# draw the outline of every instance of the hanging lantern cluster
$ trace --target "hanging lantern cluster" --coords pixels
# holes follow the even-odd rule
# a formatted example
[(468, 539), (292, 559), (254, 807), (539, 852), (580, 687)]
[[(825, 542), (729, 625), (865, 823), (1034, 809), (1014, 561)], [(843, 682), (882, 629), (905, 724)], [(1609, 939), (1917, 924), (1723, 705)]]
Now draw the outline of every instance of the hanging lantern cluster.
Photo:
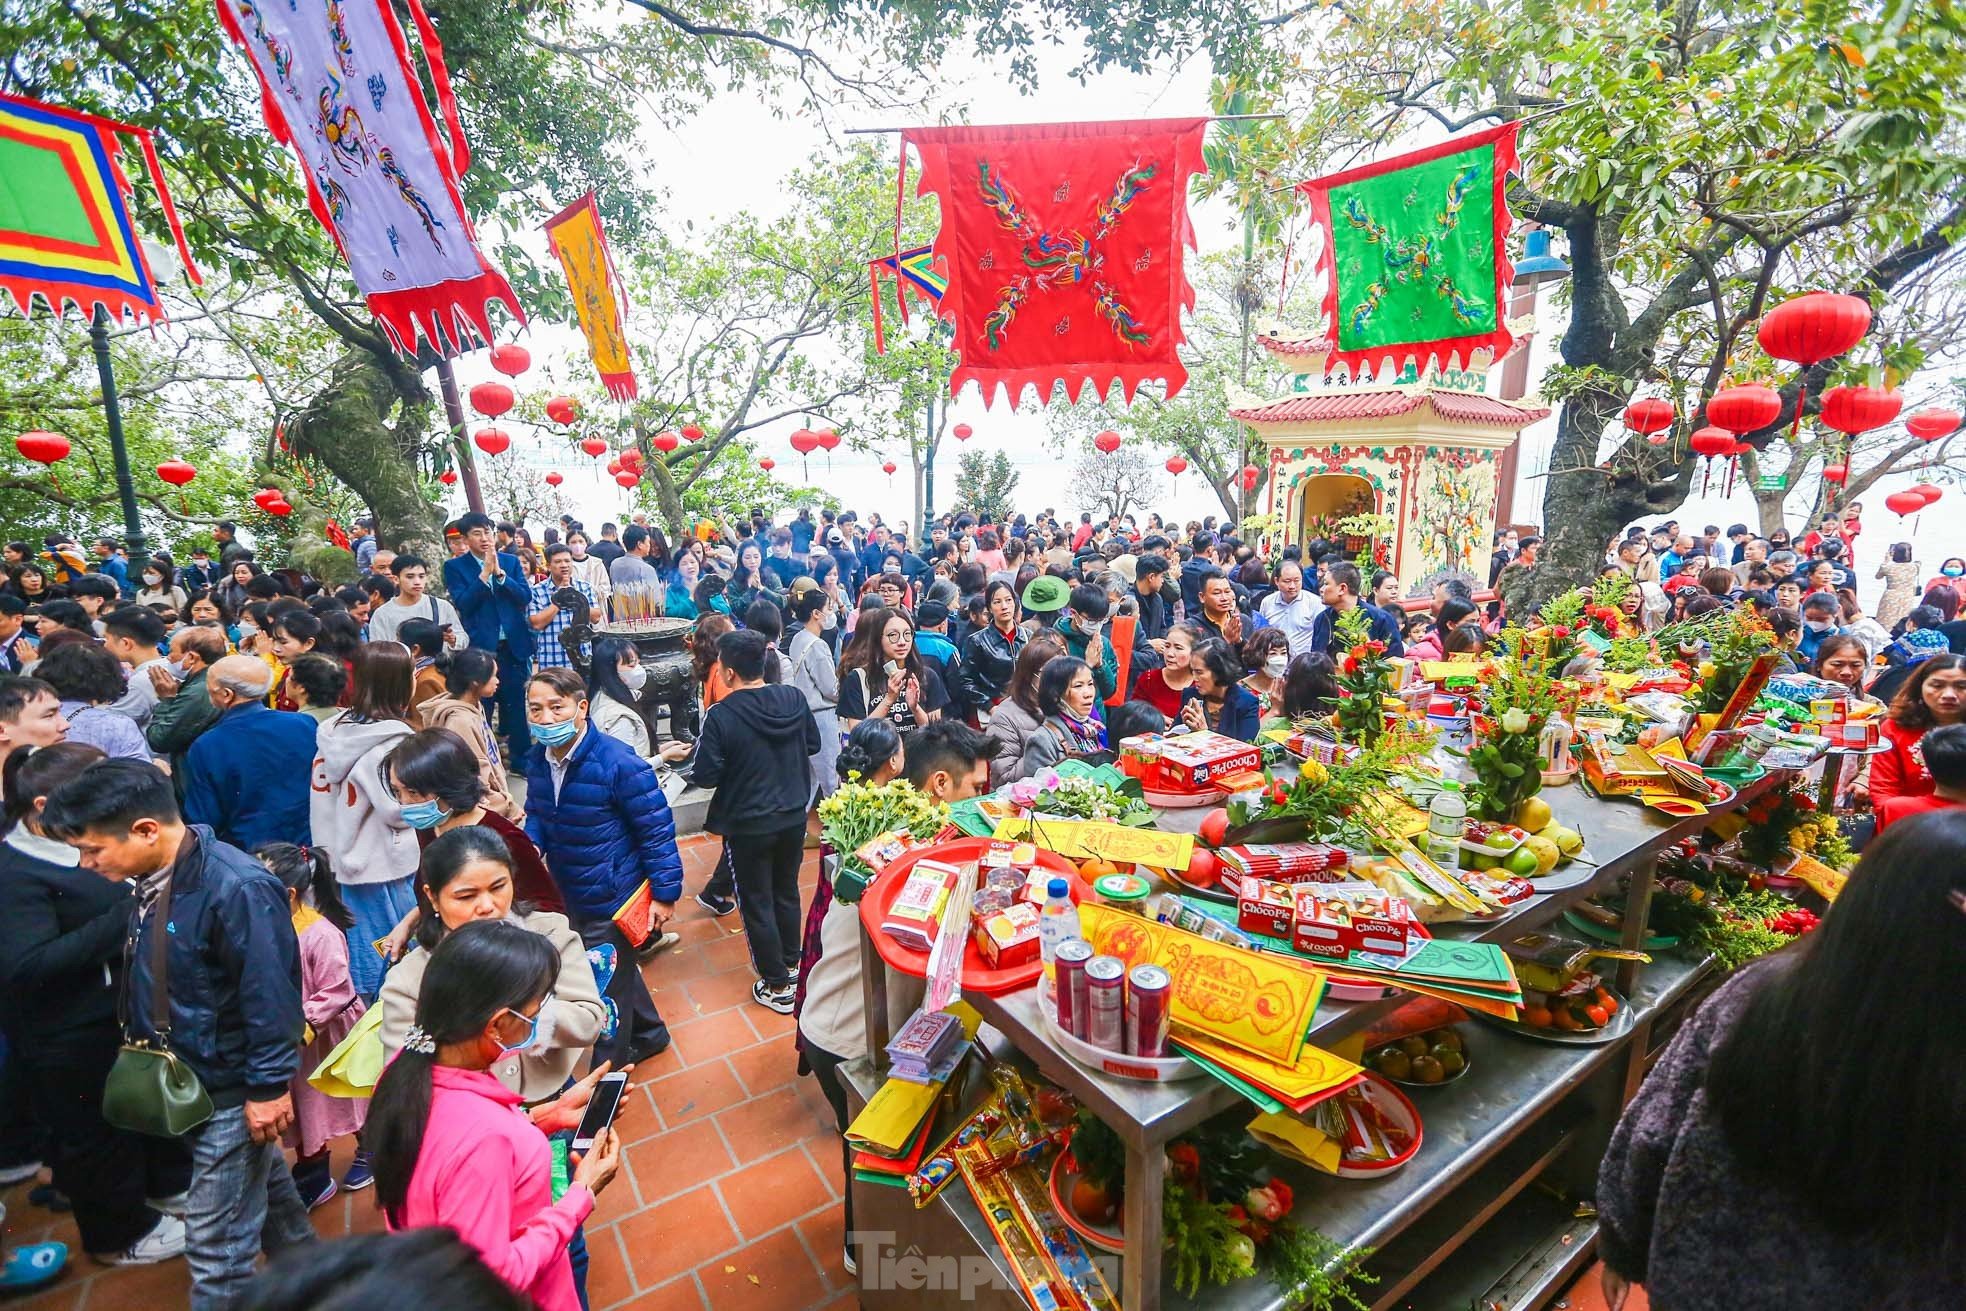
[(1728, 435), (1728, 450), (1724, 452), (1729, 462), (1724, 494), (1731, 497), (1740, 455), (1754, 448), (1740, 439), (1747, 434), (1764, 429), (1778, 420), (1781, 407), (1781, 398), (1773, 389), (1761, 384), (1747, 384), (1720, 389), (1706, 403), (1706, 415), (1710, 423)]
[[(1757, 330), (1757, 339), (1763, 350), (1771, 357), (1794, 363), (1805, 369), (1847, 353), (1861, 341), (1870, 328), (1872, 313), (1869, 302), (1859, 296), (1813, 291), (1793, 298), (1765, 314)], [(1799, 434), (1799, 425), (1807, 397), (1805, 377), (1799, 385), (1791, 438)]]
[(1245, 492), (1253, 492), (1262, 478), (1261, 470), (1256, 466), (1251, 464), (1245, 466), (1241, 471), (1242, 486)]
[(284, 518), (292, 513), (294, 507), (285, 499), (283, 491), (276, 487), (261, 488), (252, 497), (253, 502), (265, 513), (274, 517)]

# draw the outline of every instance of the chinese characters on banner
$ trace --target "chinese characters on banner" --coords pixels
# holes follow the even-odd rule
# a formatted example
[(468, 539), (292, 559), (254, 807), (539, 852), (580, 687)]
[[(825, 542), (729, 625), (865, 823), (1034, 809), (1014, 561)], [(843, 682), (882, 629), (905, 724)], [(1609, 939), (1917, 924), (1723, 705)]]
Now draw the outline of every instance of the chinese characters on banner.
[(593, 192), (589, 192), (543, 224), (551, 247), (566, 275), (580, 325), (601, 380), (610, 396), (620, 402), (635, 399), (638, 390), (624, 329), (624, 304)]

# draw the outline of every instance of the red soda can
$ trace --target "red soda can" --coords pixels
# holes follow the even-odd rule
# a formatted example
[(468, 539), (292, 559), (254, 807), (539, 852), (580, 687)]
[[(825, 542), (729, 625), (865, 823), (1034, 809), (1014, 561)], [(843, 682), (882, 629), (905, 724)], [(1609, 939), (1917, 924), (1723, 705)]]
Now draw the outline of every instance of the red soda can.
[(1128, 977), (1124, 1034), (1126, 1054), (1149, 1058), (1165, 1058), (1169, 1025), (1171, 978), (1166, 969), (1147, 963), (1134, 968)]
[(1119, 958), (1107, 956), (1096, 956), (1086, 963), (1084, 971), (1088, 995), (1086, 1012), (1089, 1025), (1084, 1039), (1097, 1047), (1116, 1053), (1124, 1053), (1125, 1005), (1124, 999), (1126, 967)]
[(1094, 954), (1091, 946), (1081, 939), (1069, 939), (1058, 944), (1054, 956), (1054, 988), (1058, 1024), (1061, 1029), (1075, 1037), (1085, 1039), (1088, 1029), (1088, 994), (1086, 966)]

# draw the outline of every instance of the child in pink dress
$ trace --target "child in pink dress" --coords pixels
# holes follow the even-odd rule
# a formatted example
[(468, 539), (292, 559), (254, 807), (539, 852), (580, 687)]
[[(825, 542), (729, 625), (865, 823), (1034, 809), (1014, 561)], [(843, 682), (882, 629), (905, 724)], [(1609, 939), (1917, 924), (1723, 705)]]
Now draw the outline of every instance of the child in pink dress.
[[(292, 1172), (301, 1197), (310, 1210), (330, 1200), (338, 1190), (329, 1164), (329, 1144), (335, 1138), (361, 1132), (369, 1100), (333, 1097), (313, 1087), (307, 1079), (364, 1015), (366, 1007), (357, 994), (350, 973), (346, 931), (355, 921), (342, 902), (325, 852), (284, 842), (261, 845), (253, 854), (288, 887), (300, 957), (305, 1038), (298, 1070), (290, 1085), (295, 1120), (283, 1136), (283, 1144), (297, 1153)], [(371, 1182), (366, 1160), (359, 1153), (344, 1185), (357, 1190)]]

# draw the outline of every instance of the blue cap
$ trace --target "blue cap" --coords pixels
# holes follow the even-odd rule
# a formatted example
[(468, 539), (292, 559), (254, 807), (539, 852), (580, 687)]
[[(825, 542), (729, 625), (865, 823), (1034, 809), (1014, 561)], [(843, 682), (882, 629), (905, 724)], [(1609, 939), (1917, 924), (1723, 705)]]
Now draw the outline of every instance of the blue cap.
[(1069, 896), (1069, 883), (1064, 877), (1054, 877), (1048, 882), (1047, 891), (1049, 898), (1060, 898)]

